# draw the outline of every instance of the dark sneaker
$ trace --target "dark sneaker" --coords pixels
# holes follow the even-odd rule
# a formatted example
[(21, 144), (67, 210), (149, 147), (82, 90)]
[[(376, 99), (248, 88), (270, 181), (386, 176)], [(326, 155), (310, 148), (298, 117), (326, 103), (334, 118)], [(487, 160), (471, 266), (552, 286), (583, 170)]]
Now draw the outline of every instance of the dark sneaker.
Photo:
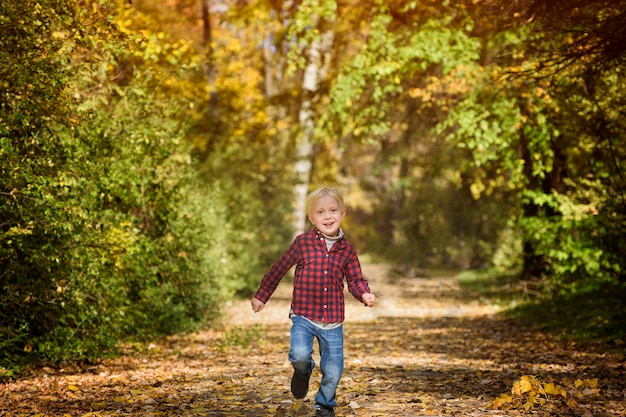
[(320, 404), (315, 404), (316, 417), (335, 417), (334, 408), (332, 407), (327, 407)]
[(291, 391), (295, 398), (300, 399), (305, 398), (308, 392), (309, 382), (310, 377), (311, 373), (304, 374), (297, 372), (295, 369), (291, 381)]

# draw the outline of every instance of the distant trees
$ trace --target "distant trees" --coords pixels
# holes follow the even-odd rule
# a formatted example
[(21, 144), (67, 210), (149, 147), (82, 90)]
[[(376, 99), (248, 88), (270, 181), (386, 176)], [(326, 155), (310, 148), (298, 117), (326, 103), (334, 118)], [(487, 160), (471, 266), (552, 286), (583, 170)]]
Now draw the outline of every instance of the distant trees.
[[(620, 2), (555, 2), (531, 1), (505, 5), (496, 2), (402, 3), (374, 1), (360, 4), (368, 18), (367, 25), (346, 29), (358, 44), (330, 84), (328, 106), (320, 110), (318, 138), (336, 136), (345, 156), (366, 146), (376, 162), (359, 172), (370, 209), (369, 228), (374, 222), (372, 241), (387, 242), (402, 261), (419, 266), (449, 262), (461, 266), (485, 266), (504, 261), (499, 253), (518, 253), (523, 279), (540, 279), (551, 290), (578, 291), (624, 280), (624, 245), (618, 237), (624, 232), (624, 177), (621, 166), (624, 159), (624, 116), (623, 47), (624, 8)], [(338, 171), (354, 169), (346, 159)], [(509, 256), (507, 267), (517, 263)]]

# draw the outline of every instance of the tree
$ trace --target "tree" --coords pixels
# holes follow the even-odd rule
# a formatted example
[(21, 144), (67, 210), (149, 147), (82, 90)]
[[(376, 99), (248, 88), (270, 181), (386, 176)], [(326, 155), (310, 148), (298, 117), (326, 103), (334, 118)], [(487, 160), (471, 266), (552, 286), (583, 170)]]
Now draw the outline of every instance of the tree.
[[(525, 266), (529, 274), (541, 275), (550, 272), (558, 284), (584, 286), (623, 278), (621, 261), (624, 248), (618, 236), (623, 231), (624, 195), (625, 186), (623, 169), (619, 167), (625, 156), (621, 145), (624, 132), (623, 117), (624, 113), (623, 84), (615, 75), (624, 69), (624, 26), (626, 19), (622, 2), (561, 2), (528, 1), (516, 4), (514, 20), (526, 22), (524, 26), (530, 28), (530, 35), (526, 41), (526, 62), (517, 78), (542, 89), (545, 99), (540, 108), (552, 110), (545, 116), (546, 126), (551, 125), (555, 133), (550, 139), (551, 162), (542, 180), (543, 186), (534, 197), (530, 197), (528, 207), (543, 206), (546, 211), (542, 216), (534, 209), (527, 223), (540, 239), (533, 239), (535, 248), (528, 251), (531, 258), (545, 257), (544, 267)], [(533, 222), (533, 218), (543, 218), (546, 222)], [(563, 236), (576, 236), (571, 241)]]
[[(456, 180), (466, 175), (462, 171), (467, 168), (460, 153), (439, 139), (434, 130), (458, 98), (469, 91), (474, 71), (478, 71), (479, 42), (470, 36), (473, 25), (470, 15), (460, 6), (443, 6), (432, 3), (414, 4), (396, 4), (385, 2), (372, 2), (365, 10), (368, 24), (363, 36), (364, 43), (353, 49), (353, 55), (343, 61), (344, 66), (331, 86), (328, 110), (320, 118), (318, 137), (341, 137), (339, 144), (345, 157), (357, 143), (369, 143), (376, 162), (370, 170), (360, 173), (364, 178), (362, 185), (376, 203), (371, 213), (378, 212), (382, 223), (373, 229), (385, 231), (383, 240), (378, 232), (371, 239), (393, 249), (392, 253), (401, 254), (402, 262), (424, 266), (450, 261), (457, 265), (486, 263), (490, 256), (483, 251), (486, 243), (472, 240), (478, 236), (488, 236), (486, 222), (462, 217), (463, 205), (473, 205), (468, 182)], [(355, 172), (348, 159), (339, 171)], [(497, 223), (491, 222), (492, 232), (497, 231)], [(441, 198), (446, 204), (433, 204)], [(459, 205), (451, 205), (449, 201), (459, 201)]]
[[(511, 221), (512, 228), (519, 230), (524, 244), (523, 277), (542, 277), (549, 286), (563, 289), (617, 280), (622, 263), (605, 247), (608, 240), (613, 247), (623, 248), (614, 238), (622, 226), (623, 176), (618, 166), (624, 156), (618, 146), (622, 123), (622, 84), (606, 68), (622, 68), (619, 47), (611, 46), (611, 37), (620, 38), (621, 9), (605, 2), (577, 3), (571, 9), (563, 4), (549, 11), (566, 16), (569, 30), (559, 32), (533, 22), (515, 27), (511, 25), (529, 15), (502, 5), (494, 14), (493, 9), (461, 2), (443, 6), (375, 2), (368, 5), (371, 15), (367, 27), (367, 41), (331, 84), (329, 105), (317, 126), (341, 138), (348, 138), (346, 149), (359, 140), (381, 145), (383, 155), (396, 147), (397, 174), (390, 180), (406, 191), (391, 194), (399, 204), (390, 211), (384, 211), (384, 217), (397, 218), (415, 172), (408, 169), (407, 149), (418, 143), (416, 125), (394, 118), (409, 109), (414, 118), (424, 117), (422, 123), (431, 139), (444, 138), (465, 152), (468, 163), (460, 162), (462, 183), (477, 198), (501, 196), (506, 201), (504, 222)], [(617, 220), (615, 229), (606, 228), (610, 218)], [(410, 139), (402, 140), (404, 128)], [(418, 105), (410, 104), (411, 99), (419, 100)], [(591, 236), (600, 232), (600, 240)]]
[[(294, 231), (296, 235), (302, 233), (306, 226), (306, 214), (305, 199), (310, 187), (314, 154), (315, 113), (313, 103), (319, 99), (320, 91), (320, 84), (326, 76), (331, 64), (331, 51), (334, 37), (335, 7), (334, 2), (322, 2), (321, 4), (313, 2), (305, 2), (299, 5), (299, 9), (294, 23), (291, 27), (290, 34), (297, 39), (297, 43), (302, 43), (305, 50), (306, 62), (304, 66), (304, 74), (302, 79), (301, 98), (298, 117), (299, 131), (296, 141), (296, 160), (294, 166), (295, 187), (294, 222)], [(321, 35), (311, 37), (309, 33), (317, 33)]]

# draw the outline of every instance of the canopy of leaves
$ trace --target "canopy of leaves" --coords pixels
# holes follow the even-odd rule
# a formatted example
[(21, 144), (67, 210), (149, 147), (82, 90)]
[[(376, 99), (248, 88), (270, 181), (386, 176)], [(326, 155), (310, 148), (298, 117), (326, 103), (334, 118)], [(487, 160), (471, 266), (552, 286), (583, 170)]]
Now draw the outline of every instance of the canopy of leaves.
[[(619, 161), (623, 161), (624, 113), (623, 54), (619, 42), (624, 24), (623, 11), (613, 2), (528, 2), (508, 6), (489, 2), (402, 3), (368, 2), (368, 25), (351, 29), (359, 44), (330, 83), (329, 99), (319, 118), (319, 140), (336, 137), (344, 156), (367, 143), (377, 163), (359, 171), (346, 165), (345, 171), (359, 173), (364, 187), (380, 205), (368, 203), (372, 217), (380, 209), (380, 219), (392, 219), (382, 224), (395, 254), (400, 247), (419, 258), (411, 261), (419, 266), (426, 265), (429, 254), (439, 253), (453, 259), (459, 248), (450, 241), (465, 242), (471, 236), (470, 247), (484, 249), (473, 253), (473, 258), (487, 264), (497, 251), (498, 235), (510, 228), (523, 243), (523, 277), (543, 278), (551, 290), (575, 291), (585, 288), (623, 283), (624, 245), (618, 237), (624, 228), (624, 175)], [(469, 234), (454, 225), (454, 217), (463, 219), (461, 205), (474, 206), (461, 195), (478, 198), (479, 213), (494, 229), (479, 221)], [(426, 184), (443, 183), (446, 190), (464, 190), (453, 198), (460, 205), (436, 204), (429, 211), (416, 196), (428, 194), (429, 203), (438, 200)], [(445, 218), (441, 223), (431, 219), (432, 230), (415, 221), (415, 212), (428, 219)], [(428, 237), (441, 230), (448, 245), (434, 244)], [(433, 256), (438, 263), (447, 257)]]

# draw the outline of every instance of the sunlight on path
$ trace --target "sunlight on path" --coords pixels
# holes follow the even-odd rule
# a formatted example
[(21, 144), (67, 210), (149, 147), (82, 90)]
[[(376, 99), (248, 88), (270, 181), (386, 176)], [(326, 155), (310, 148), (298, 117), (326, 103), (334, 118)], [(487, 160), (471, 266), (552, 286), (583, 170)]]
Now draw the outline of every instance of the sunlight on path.
[[(539, 379), (564, 384), (570, 381), (598, 378), (602, 396), (586, 396), (575, 409), (577, 415), (584, 417), (626, 415), (624, 404), (626, 371), (623, 358), (565, 343), (536, 329), (521, 327), (495, 314), (497, 309), (464, 295), (454, 277), (402, 278), (391, 280), (385, 265), (364, 264), (364, 273), (379, 301), (375, 309), (366, 308), (346, 292), (345, 369), (338, 394), (337, 417), (421, 417), (425, 416), (504, 417), (529, 415), (522, 410), (492, 410), (491, 405), (500, 394), (510, 392), (514, 381), (524, 375), (535, 375)], [(29, 377), (0, 386), (0, 417), (116, 417), (120, 416), (169, 417), (221, 416), (236, 417), (285, 417), (314, 416), (313, 403), (320, 376), (318, 367), (314, 371), (308, 396), (302, 400), (294, 400), (288, 383), (293, 369), (287, 358), (290, 322), (288, 318), (292, 284), (285, 279), (261, 313), (253, 314), (249, 300), (235, 301), (224, 309), (223, 327), (177, 335), (146, 346), (127, 346), (123, 356), (81, 364), (71, 364), (35, 369)], [(242, 345), (235, 336), (253, 336)], [(557, 403), (553, 410), (559, 411), (569, 409)]]
[[(488, 379), (478, 377), (468, 366), (487, 369), (492, 368), (491, 362), (452, 356), (447, 349), (464, 341), (466, 329), (459, 328), (461, 321), (493, 315), (497, 308), (463, 296), (456, 277), (450, 276), (423, 278), (390, 278), (388, 265), (363, 264), (364, 275), (377, 299), (377, 306), (373, 309), (365, 307), (346, 291), (346, 367), (340, 393), (340, 416), (439, 416), (444, 409), (450, 412), (464, 411), (464, 415), (501, 415), (484, 409), (484, 401), (479, 394), (467, 396), (461, 401), (459, 392), (463, 390), (454, 380), (469, 373), (485, 384)], [(292, 282), (284, 279), (262, 312), (256, 314), (252, 312), (248, 300), (233, 302), (224, 313), (224, 325), (250, 327), (258, 324), (263, 325), (273, 346), (274, 383), (286, 393), (284, 400), (288, 409), (290, 404), (297, 408), (301, 403), (293, 402), (289, 394), (288, 379), (291, 367), (286, 357), (289, 341), (289, 323), (288, 314), (291, 300)], [(303, 407), (309, 405), (317, 389), (314, 385)], [(319, 371), (316, 367), (312, 381), (319, 380)], [(467, 392), (483, 388), (479, 383), (478, 387), (468, 387)], [(314, 359), (319, 363), (319, 356), (315, 352)], [(430, 339), (436, 340), (435, 345), (430, 346)], [(468, 351), (462, 344), (459, 351)], [(433, 379), (437, 385), (431, 386)]]
[[(467, 317), (489, 315), (498, 311), (497, 306), (481, 304), (478, 300), (465, 299), (461, 297), (459, 284), (456, 277), (400, 278), (393, 281), (389, 276), (387, 265), (375, 264), (363, 264), (364, 277), (368, 280), (373, 293), (377, 295), (377, 306), (373, 309), (367, 308), (357, 301), (346, 291), (346, 323), (355, 322), (370, 322), (382, 317), (430, 317), (434, 318), (445, 317)], [(257, 323), (268, 324), (289, 324), (288, 315), (291, 299), (292, 283), (285, 278), (262, 312), (255, 314), (251, 311), (249, 300), (237, 301), (227, 306), (224, 316), (224, 324), (235, 326), (251, 325)]]

